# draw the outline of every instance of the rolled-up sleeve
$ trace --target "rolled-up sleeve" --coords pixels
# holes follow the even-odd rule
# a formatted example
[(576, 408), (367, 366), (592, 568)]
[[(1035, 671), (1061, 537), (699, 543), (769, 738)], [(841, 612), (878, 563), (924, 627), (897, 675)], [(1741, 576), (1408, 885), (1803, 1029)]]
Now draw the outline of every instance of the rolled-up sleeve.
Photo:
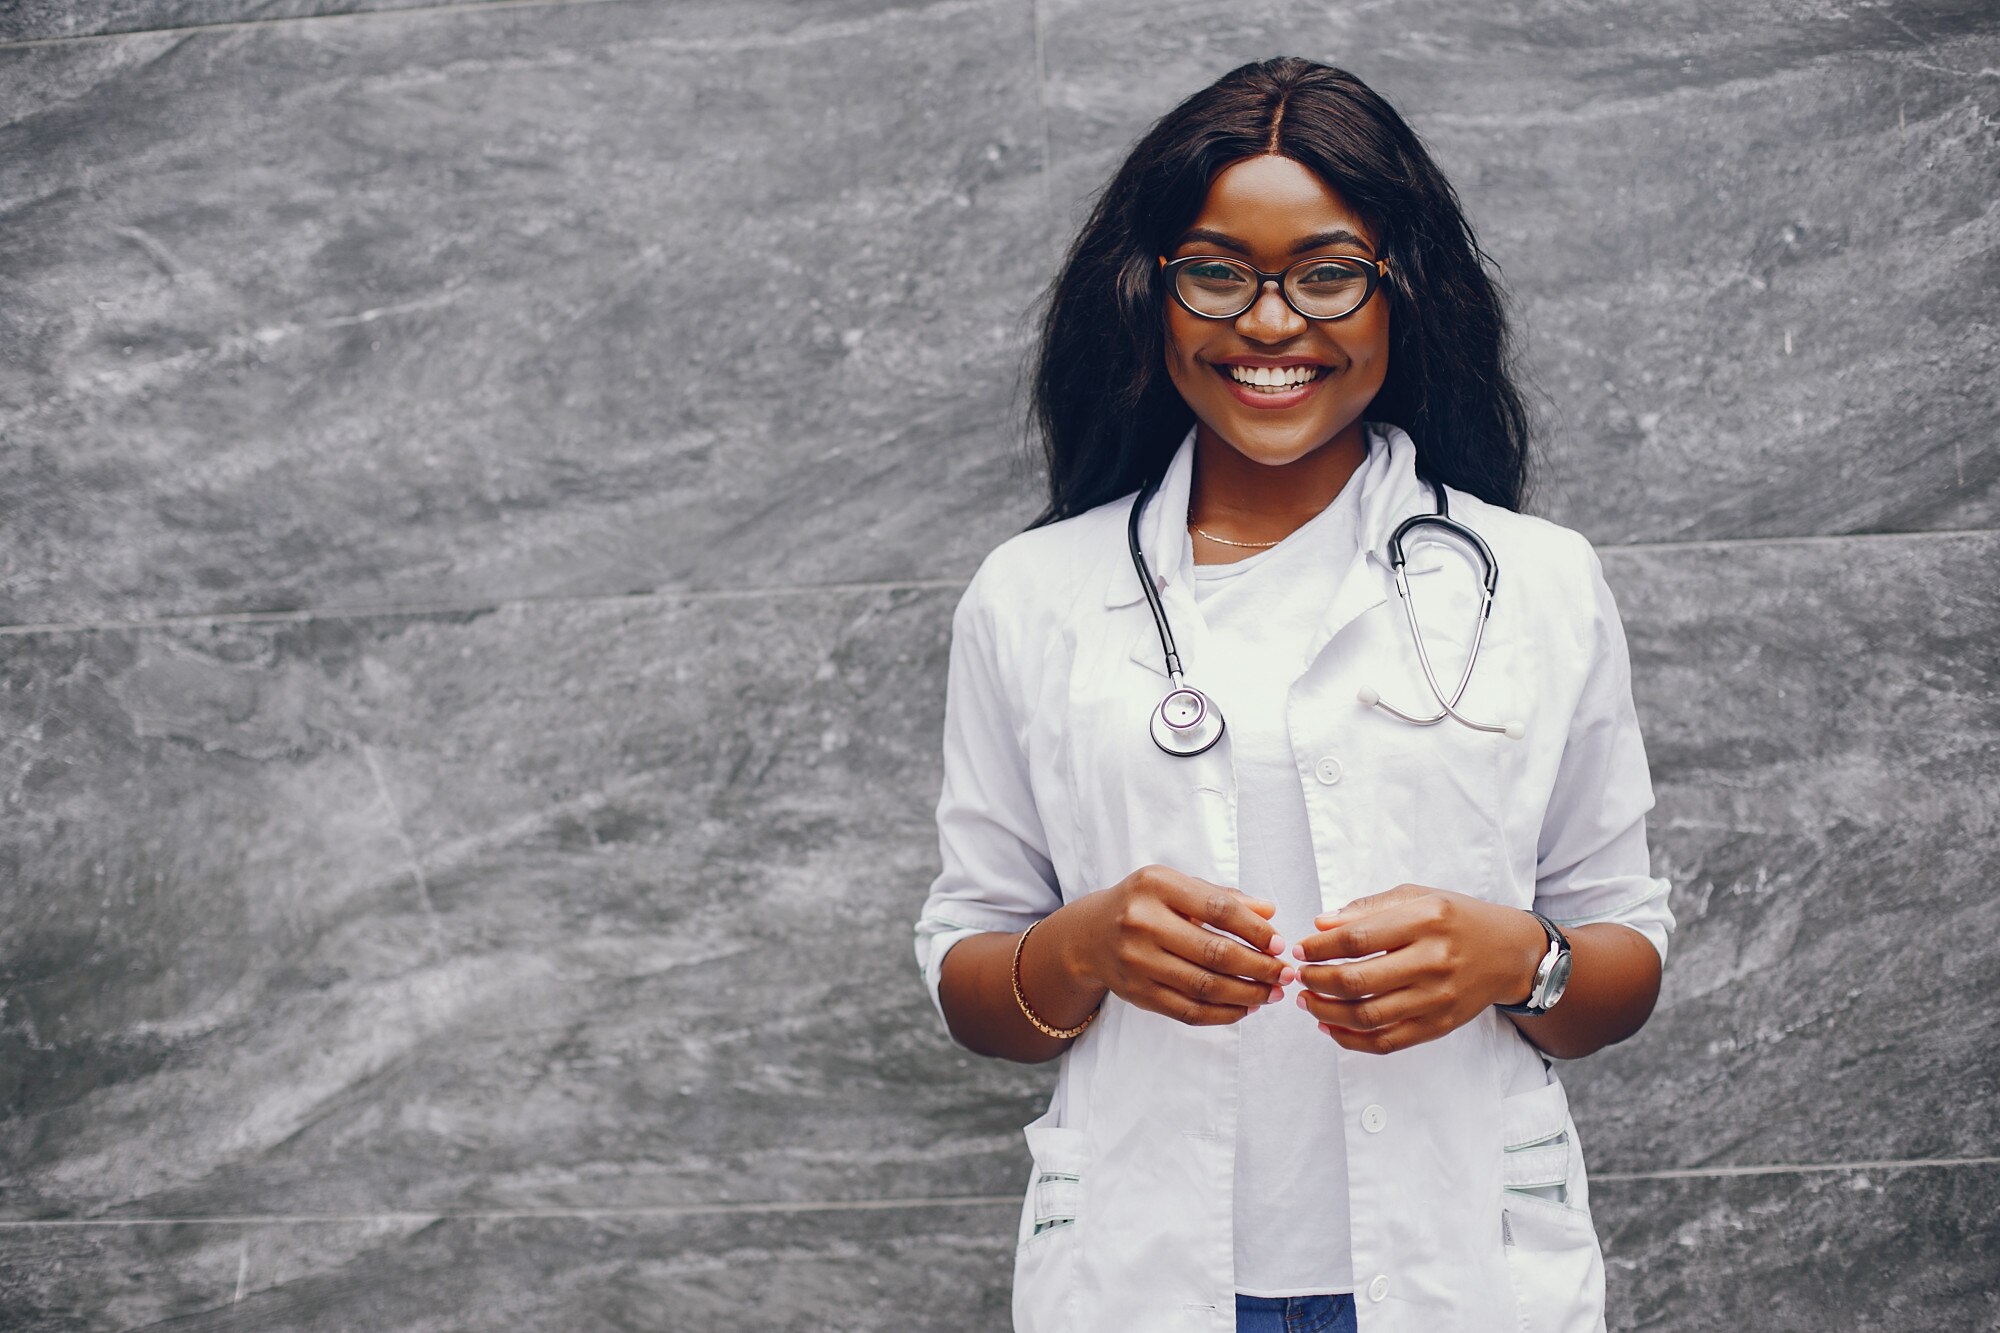
[(949, 949), (972, 934), (1019, 931), (1055, 910), (1062, 901), (1032, 789), (1017, 707), (1019, 682), (1009, 680), (1002, 661), (985, 567), (958, 602), (953, 621), (943, 733), (943, 782), (937, 813), (941, 866), (915, 927), (915, 956), (941, 1021), (944, 1017), (939, 991), (942, 963)]
[(1536, 907), (1561, 927), (1617, 921), (1647, 936), (1664, 962), (1675, 921), (1669, 907), (1669, 881), (1651, 876), (1645, 822), (1654, 798), (1632, 693), (1628, 648), (1616, 606), (1594, 550), (1588, 556), (1594, 600), (1589, 669), (1573, 715), (1537, 850)]

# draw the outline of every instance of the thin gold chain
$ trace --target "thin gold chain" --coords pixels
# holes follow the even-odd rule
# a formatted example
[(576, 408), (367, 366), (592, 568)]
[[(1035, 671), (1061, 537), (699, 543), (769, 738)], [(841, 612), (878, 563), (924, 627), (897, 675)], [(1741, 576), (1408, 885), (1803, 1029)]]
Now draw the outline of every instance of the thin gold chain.
[(1195, 533), (1213, 542), (1232, 547), (1251, 549), (1265, 549), (1279, 544), (1284, 538), (1266, 542), (1247, 542), (1221, 538), (1190, 522), (1190, 526)]

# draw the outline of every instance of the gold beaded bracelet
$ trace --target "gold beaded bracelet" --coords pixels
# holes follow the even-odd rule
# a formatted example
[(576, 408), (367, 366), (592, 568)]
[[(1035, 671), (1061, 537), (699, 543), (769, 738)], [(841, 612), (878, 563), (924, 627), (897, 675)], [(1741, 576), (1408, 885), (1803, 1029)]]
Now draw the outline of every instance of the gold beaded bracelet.
[(1082, 1033), (1096, 1017), (1097, 1010), (1093, 1010), (1081, 1023), (1072, 1028), (1062, 1029), (1051, 1026), (1035, 1013), (1026, 999), (1021, 986), (1021, 954), (1027, 938), (1034, 928), (1042, 923), (1037, 921), (1026, 929), (1020, 937), (1014, 951), (1011, 970), (1013, 993), (1021, 1012), (1035, 1028), (1045, 1035), (1058, 1039), (1071, 1039)]

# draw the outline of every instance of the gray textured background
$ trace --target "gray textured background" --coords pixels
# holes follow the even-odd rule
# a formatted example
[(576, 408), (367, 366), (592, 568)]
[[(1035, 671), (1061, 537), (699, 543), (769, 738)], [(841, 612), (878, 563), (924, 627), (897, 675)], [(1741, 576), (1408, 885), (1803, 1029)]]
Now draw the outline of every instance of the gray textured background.
[(1741, 0), (1144, 4), (1131, 0), (787, 0), (422, 5), (403, 0), (0, 0), (0, 1299), (7, 1330), (1003, 1329), (1021, 1141), (1050, 1075), (967, 1058), (944, 1042), (913, 971), (907, 933), (929, 878), (947, 616), (976, 560), (1030, 515), (1013, 388), (1027, 309), (1088, 194), (1153, 116), (1239, 60), (1292, 51), (1350, 66), (1395, 99), (1440, 153), (1514, 292), (1552, 427), (1541, 509), (1596, 539), (1626, 613), (1659, 794), (1653, 841), (1682, 921), (1660, 1011), (1639, 1038), (1570, 1069), (1619, 1329), (1974, 1329), (2000, 1324), (2000, 508), (1995, 306), (2000, 290), (2000, 12), (1988, 2)]

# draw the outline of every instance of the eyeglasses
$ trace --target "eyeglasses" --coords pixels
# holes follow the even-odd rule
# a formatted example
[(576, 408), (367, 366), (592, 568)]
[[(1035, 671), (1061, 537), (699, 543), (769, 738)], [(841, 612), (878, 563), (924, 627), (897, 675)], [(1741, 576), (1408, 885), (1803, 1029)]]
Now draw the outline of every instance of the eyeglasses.
[(1249, 310), (1261, 296), (1265, 282), (1276, 282), (1282, 297), (1295, 313), (1312, 320), (1336, 320), (1351, 314), (1365, 305), (1387, 273), (1389, 261), (1347, 256), (1324, 256), (1301, 259), (1280, 272), (1265, 272), (1237, 259), (1218, 256), (1192, 256), (1169, 261), (1163, 256), (1159, 259), (1175, 300), (1192, 315), (1213, 320), (1235, 319)]

